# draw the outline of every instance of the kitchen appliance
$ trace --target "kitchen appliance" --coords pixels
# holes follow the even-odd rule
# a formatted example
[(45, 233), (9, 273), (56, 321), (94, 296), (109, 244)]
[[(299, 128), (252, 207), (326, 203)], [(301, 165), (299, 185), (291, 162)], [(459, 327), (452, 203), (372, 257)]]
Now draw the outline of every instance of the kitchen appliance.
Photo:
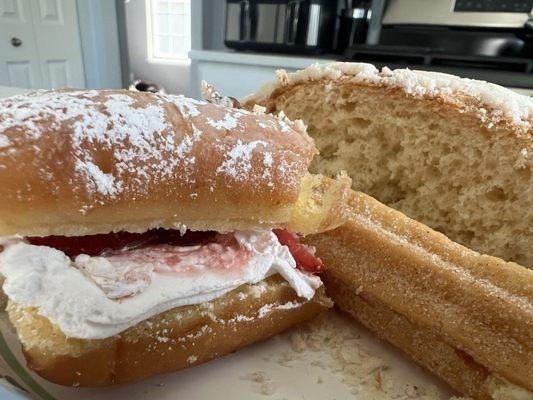
[(341, 10), (339, 28), (338, 33), (337, 50), (342, 51), (351, 45), (356, 44), (362, 44), (366, 42), (367, 33), (369, 24), (369, 20), (371, 16), (371, 0), (345, 0), (344, 5), (345, 7)]
[(343, 53), (346, 58), (368, 61), (383, 65), (402, 66), (456, 73), (474, 78), (488, 80), (509, 86), (533, 88), (533, 20), (531, 16), (533, 0), (388, 0), (384, 9), (377, 45), (364, 44), (352, 46)]
[(402, 25), (416, 25), (460, 27), (497, 28), (521, 28), (526, 23), (533, 4), (533, 0), (403, 0), (389, 0), (383, 19), (383, 26)]
[(329, 51), (333, 48), (337, 5), (337, 0), (227, 0), (226, 9), (225, 43), (227, 47), (240, 50), (268, 51), (302, 53), (316, 53)]

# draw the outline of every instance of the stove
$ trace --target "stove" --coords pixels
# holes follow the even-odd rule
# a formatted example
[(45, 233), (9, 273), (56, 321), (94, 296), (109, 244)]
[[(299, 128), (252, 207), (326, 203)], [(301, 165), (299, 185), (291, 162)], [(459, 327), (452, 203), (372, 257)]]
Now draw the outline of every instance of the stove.
[(391, 0), (384, 2), (374, 1), (373, 6), (382, 3), (382, 15), (378, 12), (372, 13), (373, 17), (382, 19), (377, 32), (369, 32), (369, 38), (375, 38), (362, 44), (355, 44), (344, 51), (343, 59), (367, 61), (380, 65), (439, 71), (458, 74), (462, 76), (491, 81), (506, 86), (533, 89), (533, 19), (532, 14), (533, 0)]

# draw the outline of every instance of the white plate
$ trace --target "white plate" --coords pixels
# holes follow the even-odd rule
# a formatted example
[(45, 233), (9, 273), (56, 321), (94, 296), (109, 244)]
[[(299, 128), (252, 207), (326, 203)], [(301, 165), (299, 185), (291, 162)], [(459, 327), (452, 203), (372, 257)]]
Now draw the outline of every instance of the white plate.
[[(50, 383), (27, 370), (15, 335), (4, 317), (0, 322), (0, 328), (8, 348), (0, 342), (0, 352), (4, 358), (0, 364), (0, 372), (16, 381), (37, 399), (91, 399), (105, 400), (126, 399), (130, 400), (151, 399), (244, 399), (248, 400), (283, 399), (319, 400), (332, 399), (446, 399), (452, 394), (438, 381), (393, 348), (377, 340), (374, 336), (354, 322), (331, 311), (319, 324), (304, 325), (262, 343), (253, 345), (236, 353), (184, 371), (154, 377), (138, 383), (98, 389), (68, 388)], [(328, 345), (318, 340), (325, 327), (326, 333), (338, 332), (341, 336), (335, 340), (344, 340), (342, 347)], [(310, 347), (302, 346), (302, 332), (309, 338), (316, 338)], [(16, 357), (16, 365), (10, 356), (10, 352)], [(379, 384), (381, 380), (381, 390), (377, 389)]]

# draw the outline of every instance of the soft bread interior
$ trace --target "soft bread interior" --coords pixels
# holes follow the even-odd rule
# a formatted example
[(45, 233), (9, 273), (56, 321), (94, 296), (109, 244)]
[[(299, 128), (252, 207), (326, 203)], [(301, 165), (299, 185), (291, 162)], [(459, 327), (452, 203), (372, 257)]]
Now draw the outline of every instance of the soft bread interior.
[(199, 364), (232, 352), (251, 343), (268, 338), (299, 322), (309, 319), (332, 305), (330, 300), (325, 297), (323, 288), (317, 290), (313, 299), (309, 301), (298, 297), (288, 283), (276, 274), (254, 285), (244, 285), (217, 299), (206, 303), (176, 308), (150, 318), (115, 336), (101, 340), (84, 340), (68, 338), (46, 318), (39, 316), (35, 309), (24, 308), (12, 302), (8, 304), (7, 311), (10, 319), (17, 331), (29, 367), (40, 375), (53, 382), (64, 385), (85, 386), (100, 386), (139, 380), (155, 374), (175, 371)]
[(505, 123), (495, 124), (484, 123), (479, 112), (487, 110), (473, 98), (459, 94), (444, 98), (414, 97), (397, 88), (372, 86), (353, 82), (348, 76), (335, 80), (306, 81), (281, 87), (268, 98), (260, 101), (270, 113), (283, 111), (289, 118), (304, 120), (320, 152), (311, 164), (311, 172), (332, 176), (344, 168), (353, 181), (353, 188), (364, 192), (445, 234), (453, 240), (475, 250), (533, 267), (533, 254), (530, 249), (533, 238), (533, 160), (531, 156), (533, 132), (531, 128), (518, 128)]
[[(347, 312), (384, 338), (399, 346), (416, 360), (442, 377), (457, 389), (467, 394), (475, 394), (475, 384), (460, 380), (458, 376), (461, 366), (447, 368), (434, 362), (441, 357), (437, 354), (423, 354), (430, 346), (418, 350), (409, 340), (416, 342), (419, 330), (426, 331), (428, 339), (437, 336), (466, 358), (472, 359), (473, 373), (462, 378), (478, 381), (484, 377), (477, 370), (493, 372), (520, 386), (533, 390), (533, 291), (533, 271), (512, 263), (477, 253), (451, 241), (443, 235), (361, 193), (352, 192), (348, 198), (352, 215), (347, 223), (334, 230), (306, 237), (305, 242), (315, 247), (318, 255), (329, 268), (323, 273), (327, 291), (340, 309)], [(393, 327), (387, 321), (390, 315), (397, 319), (408, 321)], [(435, 352), (441, 345), (435, 341)], [(390, 328), (400, 332), (384, 332)]]

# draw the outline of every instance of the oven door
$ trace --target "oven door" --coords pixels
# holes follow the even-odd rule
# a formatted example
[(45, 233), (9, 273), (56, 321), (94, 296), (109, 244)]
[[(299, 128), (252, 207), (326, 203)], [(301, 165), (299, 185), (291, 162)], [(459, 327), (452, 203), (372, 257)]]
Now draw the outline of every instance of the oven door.
[(512, 1), (508, 0), (388, 0), (383, 19), (383, 25), (402, 25), (406, 24), (413, 25), (457, 26), (466, 27), (511, 29), (522, 28), (526, 22), (533, 5), (533, 0)]
[(251, 37), (251, 21), (252, 5), (249, 0), (227, 0), (226, 4), (225, 27), (225, 44), (229, 47), (234, 47), (238, 48), (250, 41)]
[(308, 1), (304, 0), (255, 0), (253, 10), (252, 23), (253, 39), (256, 43), (282, 45), (287, 46), (297, 46), (303, 44), (305, 36), (304, 28), (307, 24), (307, 17)]

